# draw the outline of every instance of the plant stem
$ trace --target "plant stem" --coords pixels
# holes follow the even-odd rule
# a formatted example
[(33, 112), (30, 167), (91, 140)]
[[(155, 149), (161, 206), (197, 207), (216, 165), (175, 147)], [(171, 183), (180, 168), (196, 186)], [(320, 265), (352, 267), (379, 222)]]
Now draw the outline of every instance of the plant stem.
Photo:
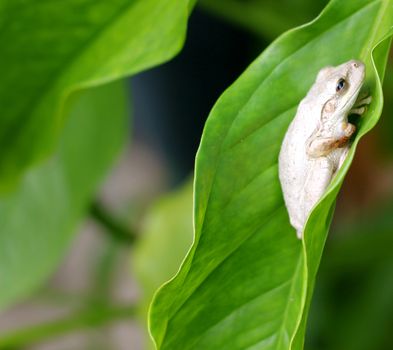
[(70, 333), (74, 331), (103, 325), (107, 323), (124, 319), (129, 319), (135, 312), (134, 306), (125, 305), (127, 306), (100, 306), (92, 307), (88, 309), (82, 310), (63, 319), (52, 321), (39, 325), (35, 325), (25, 329), (16, 330), (0, 336), (0, 349), (3, 350), (17, 349), (40, 342), (46, 341), (52, 338)]
[(135, 232), (134, 232), (125, 225), (120, 222), (104, 209), (103, 206), (96, 202), (92, 204), (90, 211), (91, 216), (105, 228), (107, 233), (117, 240), (123, 243), (132, 244), (135, 240), (137, 236)]

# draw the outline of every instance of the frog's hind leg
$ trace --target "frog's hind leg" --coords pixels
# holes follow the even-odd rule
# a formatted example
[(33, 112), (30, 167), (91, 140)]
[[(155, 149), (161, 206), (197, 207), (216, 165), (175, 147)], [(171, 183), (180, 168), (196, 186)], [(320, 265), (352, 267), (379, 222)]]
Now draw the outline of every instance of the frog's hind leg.
[(340, 169), (345, 160), (347, 156), (349, 151), (349, 147), (345, 147), (347, 148), (343, 148), (343, 150), (341, 156), (340, 156), (337, 169), (336, 168), (335, 173)]
[(306, 223), (310, 213), (314, 206), (320, 199), (323, 195), (326, 189), (330, 183), (334, 172), (334, 167), (332, 162), (326, 157), (321, 157), (313, 160), (311, 164), (309, 173), (306, 179), (304, 188), (303, 195), (299, 204), (303, 209), (304, 223)]
[(292, 216), (290, 216), (290, 221), (291, 225), (295, 228), (297, 233), (297, 237), (300, 239), (302, 238), (304, 226), (304, 222), (303, 222), (296, 216), (295, 218), (292, 214)]

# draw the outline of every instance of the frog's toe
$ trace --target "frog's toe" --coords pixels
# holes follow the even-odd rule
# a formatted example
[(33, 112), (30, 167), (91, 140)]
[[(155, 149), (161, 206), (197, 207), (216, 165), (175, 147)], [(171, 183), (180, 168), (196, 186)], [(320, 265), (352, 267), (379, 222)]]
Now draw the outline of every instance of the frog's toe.
[(352, 114), (361, 115), (365, 113), (366, 109), (366, 107), (364, 106), (358, 108), (354, 108), (350, 110), (350, 114)]
[(358, 107), (370, 104), (372, 100), (372, 96), (366, 96), (368, 97), (363, 97), (358, 100), (355, 104), (354, 107)]
[(363, 104), (367, 104), (367, 105), (371, 103), (372, 99), (372, 96), (371, 95), (365, 98), (361, 101)]

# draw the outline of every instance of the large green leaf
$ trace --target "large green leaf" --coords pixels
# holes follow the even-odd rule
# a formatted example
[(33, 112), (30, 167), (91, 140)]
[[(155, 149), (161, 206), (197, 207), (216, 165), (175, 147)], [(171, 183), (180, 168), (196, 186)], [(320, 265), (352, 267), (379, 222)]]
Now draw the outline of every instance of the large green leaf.
[(51, 159), (27, 172), (16, 191), (0, 198), (0, 309), (24, 296), (41, 283), (53, 269), (68, 247), (78, 222), (87, 208), (100, 180), (124, 143), (127, 129), (126, 120), (126, 93), (122, 83), (111, 83), (85, 92), (75, 100), (60, 141), (59, 149)]
[[(350, 164), (359, 138), (372, 128), (380, 116), (383, 102), (381, 84), (390, 42), (386, 40), (379, 45), (372, 61), (372, 50), (393, 25), (393, 4), (391, 0), (333, 0), (314, 22), (286, 33), (273, 43), (221, 97), (212, 111), (206, 125), (197, 157), (195, 191), (195, 237), (193, 246), (176, 277), (161, 288), (152, 304), (150, 315), (150, 330), (159, 349), (299, 349), (303, 347), (305, 323), (316, 274), (333, 210), (334, 201)], [(339, 64), (353, 58), (364, 60), (367, 68), (367, 79), (365, 87), (374, 97), (368, 112), (359, 123), (359, 130), (348, 157), (323, 198), (314, 210), (306, 226), (304, 240), (298, 240), (294, 230), (289, 224), (288, 215), (283, 202), (277, 171), (277, 158), (282, 139), (300, 101), (310, 87), (320, 67)]]
[(0, 103), (2, 111), (0, 122), (0, 188), (6, 188), (33, 161), (48, 150), (53, 143), (62, 120), (63, 108), (67, 99), (75, 90), (103, 83), (127, 75), (135, 73), (169, 59), (179, 50), (184, 40), (188, 11), (188, 0), (68, 0), (64, 1), (0, 0), (0, 74), (1, 78), (0, 91)]

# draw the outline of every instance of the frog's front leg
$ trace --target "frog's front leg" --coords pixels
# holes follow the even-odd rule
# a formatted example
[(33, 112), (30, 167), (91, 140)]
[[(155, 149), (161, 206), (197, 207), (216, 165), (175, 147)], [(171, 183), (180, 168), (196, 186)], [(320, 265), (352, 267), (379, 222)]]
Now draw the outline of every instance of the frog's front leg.
[(343, 126), (343, 132), (340, 136), (334, 137), (333, 136), (329, 137), (313, 136), (309, 139), (306, 149), (307, 155), (311, 158), (316, 158), (325, 156), (329, 154), (332, 150), (343, 147), (347, 143), (349, 139), (354, 133), (356, 131), (356, 127), (350, 123), (345, 123)]
[(358, 107), (370, 104), (372, 100), (372, 96), (366, 94), (364, 95), (363, 95), (359, 98), (358, 99), (355, 103), (353, 107)]
[(370, 96), (366, 96), (368, 97), (363, 97), (357, 100), (353, 107), (349, 112), (349, 114), (356, 114), (361, 116), (367, 109), (366, 105), (370, 104), (372, 100), (372, 97)]

